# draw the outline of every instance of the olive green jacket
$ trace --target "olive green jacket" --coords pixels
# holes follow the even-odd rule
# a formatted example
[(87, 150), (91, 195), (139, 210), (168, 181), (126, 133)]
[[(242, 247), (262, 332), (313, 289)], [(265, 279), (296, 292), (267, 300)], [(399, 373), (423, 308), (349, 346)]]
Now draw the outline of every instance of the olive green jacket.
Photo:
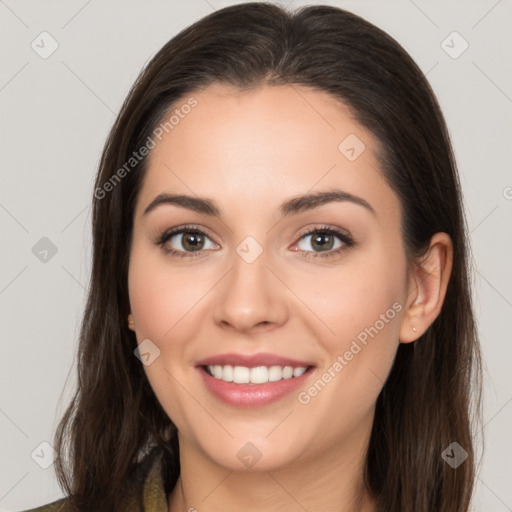
[[(162, 454), (155, 455), (149, 454), (141, 463), (141, 467), (133, 485), (130, 494), (127, 498), (127, 506), (121, 511), (115, 512), (168, 512), (168, 502), (164, 487), (162, 472)], [(63, 498), (43, 506), (23, 512), (66, 512), (70, 509), (67, 504), (67, 498)]]

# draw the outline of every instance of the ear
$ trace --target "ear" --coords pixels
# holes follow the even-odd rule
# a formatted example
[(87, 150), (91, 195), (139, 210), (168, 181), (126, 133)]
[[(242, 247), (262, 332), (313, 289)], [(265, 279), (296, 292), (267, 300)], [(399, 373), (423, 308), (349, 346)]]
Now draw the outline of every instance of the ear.
[(135, 331), (135, 329), (133, 315), (130, 313), (127, 320), (128, 322), (128, 328), (133, 331)]
[(414, 341), (422, 335), (434, 321), (441, 311), (452, 269), (453, 259), (453, 245), (449, 234), (440, 232), (435, 234), (431, 239), (428, 251), (421, 259), (413, 263), (408, 278), (408, 296), (404, 313), (402, 317), (400, 331), (400, 342), (407, 343)]

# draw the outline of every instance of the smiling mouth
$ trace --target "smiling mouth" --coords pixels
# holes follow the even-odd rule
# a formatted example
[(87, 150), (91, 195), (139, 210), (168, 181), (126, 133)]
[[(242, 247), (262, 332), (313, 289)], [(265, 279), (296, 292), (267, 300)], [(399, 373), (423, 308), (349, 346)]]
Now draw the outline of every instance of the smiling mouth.
[(204, 365), (200, 367), (210, 376), (214, 378), (225, 382), (237, 384), (249, 384), (258, 385), (285, 380), (289, 380), (300, 377), (314, 367), (312, 366), (296, 366), (298, 367), (277, 365), (269, 366), (257, 366), (253, 367), (226, 365)]

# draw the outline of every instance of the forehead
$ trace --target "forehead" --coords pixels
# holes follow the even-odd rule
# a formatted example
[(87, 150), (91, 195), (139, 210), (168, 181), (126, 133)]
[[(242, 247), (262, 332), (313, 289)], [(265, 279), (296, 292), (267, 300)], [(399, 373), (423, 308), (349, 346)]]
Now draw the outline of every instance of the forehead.
[[(348, 107), (327, 93), (296, 85), (267, 86), (245, 91), (217, 84), (181, 98), (164, 117), (164, 122), (174, 115), (172, 124), (167, 124), (167, 130), (150, 153), (145, 177), (139, 198), (139, 210), (161, 192), (187, 193), (218, 198), (229, 205), (238, 202), (257, 209), (263, 199), (266, 206), (272, 202), (281, 203), (283, 199), (317, 189), (340, 188), (350, 193), (364, 197), (370, 202), (389, 195), (389, 200), (397, 200), (381, 174), (375, 153), (380, 145), (374, 136), (356, 121)], [(194, 108), (181, 108), (192, 99), (196, 102)]]

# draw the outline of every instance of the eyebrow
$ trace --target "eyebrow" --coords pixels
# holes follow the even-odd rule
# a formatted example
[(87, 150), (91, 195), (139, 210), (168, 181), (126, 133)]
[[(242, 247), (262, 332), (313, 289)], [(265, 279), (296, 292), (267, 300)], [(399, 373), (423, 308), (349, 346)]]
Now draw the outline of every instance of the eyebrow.
[[(376, 216), (374, 208), (364, 199), (360, 197), (341, 190), (329, 190), (327, 191), (306, 194), (294, 197), (282, 203), (279, 208), (280, 214), (283, 217), (314, 209), (331, 202), (349, 202), (363, 207)], [(171, 204), (200, 213), (216, 217), (220, 217), (222, 213), (215, 201), (209, 198), (185, 195), (180, 194), (178, 195), (163, 193), (157, 196), (144, 210), (143, 215), (146, 215), (158, 207), (165, 204)]]

